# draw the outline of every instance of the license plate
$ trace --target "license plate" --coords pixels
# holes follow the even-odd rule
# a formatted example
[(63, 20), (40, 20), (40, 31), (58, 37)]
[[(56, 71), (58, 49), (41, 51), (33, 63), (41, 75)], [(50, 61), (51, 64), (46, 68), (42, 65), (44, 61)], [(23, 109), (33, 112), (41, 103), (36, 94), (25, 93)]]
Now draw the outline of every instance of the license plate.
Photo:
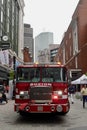
[(43, 106), (38, 106), (38, 111), (43, 111)]

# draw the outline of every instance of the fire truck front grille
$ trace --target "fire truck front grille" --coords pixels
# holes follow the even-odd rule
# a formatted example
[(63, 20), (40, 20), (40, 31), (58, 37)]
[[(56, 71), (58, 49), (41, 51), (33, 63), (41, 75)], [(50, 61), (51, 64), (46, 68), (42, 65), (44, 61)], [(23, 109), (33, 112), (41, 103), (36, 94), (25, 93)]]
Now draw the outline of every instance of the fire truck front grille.
[(36, 101), (34, 102), (36, 103), (46, 103), (51, 102), (52, 94), (52, 87), (31, 87), (30, 90), (30, 100)]

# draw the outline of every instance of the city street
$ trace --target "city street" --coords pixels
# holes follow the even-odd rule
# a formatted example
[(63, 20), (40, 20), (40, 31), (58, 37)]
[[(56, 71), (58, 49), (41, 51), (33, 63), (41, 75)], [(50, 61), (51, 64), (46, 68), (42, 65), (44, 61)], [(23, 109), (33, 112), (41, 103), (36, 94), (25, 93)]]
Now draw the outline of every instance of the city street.
[[(35, 1), (36, 0), (0, 0), (0, 130), (87, 130), (87, 74), (87, 59), (86, 61), (87, 53), (87, 0), (74, 0), (73, 2), (61, 0), (60, 1), (56, 0), (42, 0), (44, 1), (39, 0)], [(58, 115), (52, 112), (60, 112), (63, 113)], [(23, 110), (27, 113), (24, 117), (23, 115)], [(14, 106), (15, 104), (15, 109), (17, 112), (14, 111)], [(86, 101), (85, 106), (83, 101)], [(68, 104), (70, 99), (70, 105)], [(61, 115), (65, 113), (67, 115)], [(18, 112), (19, 110), (20, 114)]]
[(87, 130), (87, 105), (86, 103), (86, 107), (84, 110), (82, 107), (82, 101), (78, 100), (80, 99), (75, 99), (75, 103), (73, 104), (71, 104), (71, 108), (68, 114), (64, 116), (60, 116), (44, 115), (46, 114), (40, 115), (35, 115), (35, 114), (25, 118), (21, 117), (18, 113), (14, 112), (14, 100), (9, 100), (7, 104), (1, 105), (0, 106), (0, 129), (7, 130)]

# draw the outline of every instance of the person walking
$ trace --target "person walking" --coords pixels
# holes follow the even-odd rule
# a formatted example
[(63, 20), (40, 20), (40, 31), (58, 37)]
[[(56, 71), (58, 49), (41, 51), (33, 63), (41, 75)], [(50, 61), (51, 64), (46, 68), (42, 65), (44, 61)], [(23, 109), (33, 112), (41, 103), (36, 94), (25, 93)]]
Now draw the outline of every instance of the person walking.
[(73, 103), (74, 105), (74, 98), (75, 90), (75, 86), (74, 85), (70, 85), (69, 88), (69, 92), (72, 105)]
[(82, 98), (83, 102), (83, 108), (85, 108), (85, 103), (87, 100), (87, 85), (83, 85), (83, 87), (81, 89)]

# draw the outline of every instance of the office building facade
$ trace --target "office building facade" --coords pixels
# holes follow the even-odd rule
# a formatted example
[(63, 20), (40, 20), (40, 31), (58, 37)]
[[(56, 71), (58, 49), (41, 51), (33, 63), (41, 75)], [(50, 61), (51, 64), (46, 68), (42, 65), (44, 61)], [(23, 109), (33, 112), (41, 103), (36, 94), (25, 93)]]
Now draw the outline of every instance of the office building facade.
[(24, 48), (28, 48), (30, 56), (32, 63), (34, 60), (34, 45), (33, 32), (33, 28), (31, 28), (30, 24), (24, 24)]
[[(23, 48), (23, 33), (24, 35), (23, 30), (23, 21), (24, 11), (23, 13), (24, 5), (24, 0), (0, 0), (0, 48), (4, 48), (3, 47), (4, 44), (8, 46), (8, 48), (9, 48), (13, 51), (20, 57), (22, 57), (22, 53), (21, 49)], [(6, 38), (4, 42), (3, 39), (3, 38)], [(10, 44), (7, 44), (8, 43)]]
[(49, 48), (49, 44), (52, 44), (54, 42), (53, 39), (53, 33), (51, 32), (43, 32), (41, 33), (35, 37), (35, 61), (38, 61), (38, 56), (39, 52), (47, 48)]
[(24, 30), (23, 21), (24, 11), (23, 13), (24, 5), (24, 0), (0, 0), (0, 83), (4, 81), (5, 81), (7, 85), (9, 83), (7, 83), (9, 79), (8, 74), (11, 69), (15, 69), (16, 64), (15, 62), (17, 61), (14, 62), (15, 57), (20, 57), (20, 61), (22, 57), (23, 59), (23, 54), (21, 50), (22, 47), (23, 49), (23, 39), (24, 35), (23, 30)]

